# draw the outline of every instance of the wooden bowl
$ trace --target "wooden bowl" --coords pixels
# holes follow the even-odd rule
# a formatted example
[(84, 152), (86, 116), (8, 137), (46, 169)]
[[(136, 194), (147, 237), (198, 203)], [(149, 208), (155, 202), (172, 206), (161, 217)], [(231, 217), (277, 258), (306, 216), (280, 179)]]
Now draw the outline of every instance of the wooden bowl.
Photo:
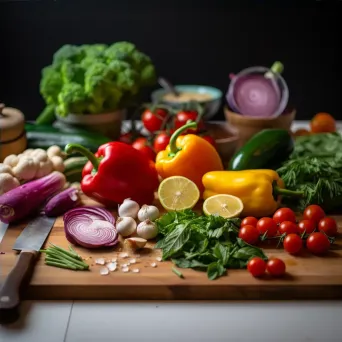
[(296, 114), (296, 109), (286, 111), (278, 117), (272, 118), (255, 118), (246, 116), (233, 112), (226, 107), (224, 109), (225, 116), (227, 121), (238, 130), (239, 139), (238, 144), (239, 148), (245, 144), (248, 140), (261, 130), (269, 128), (282, 129), (290, 130), (292, 123), (295, 118)]
[(217, 150), (223, 162), (223, 163), (227, 163), (231, 158), (234, 154), (237, 148), (239, 139), (238, 133), (237, 129), (231, 126), (226, 122), (219, 123), (213, 122), (206, 122), (206, 126), (210, 134), (215, 140)]

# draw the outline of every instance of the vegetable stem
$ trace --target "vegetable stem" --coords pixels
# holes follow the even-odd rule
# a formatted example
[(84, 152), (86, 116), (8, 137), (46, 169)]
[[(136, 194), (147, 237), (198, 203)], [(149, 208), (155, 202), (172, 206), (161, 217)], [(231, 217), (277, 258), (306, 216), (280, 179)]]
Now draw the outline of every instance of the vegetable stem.
[(97, 171), (100, 163), (98, 158), (90, 151), (86, 148), (79, 144), (73, 143), (69, 144), (68, 143), (65, 147), (65, 152), (68, 154), (75, 152), (81, 153), (83, 155), (88, 158), (88, 159), (91, 163), (96, 171)]
[(183, 274), (178, 270), (176, 268), (172, 267), (172, 272), (175, 273), (178, 277), (183, 278), (184, 278)]
[(286, 189), (283, 189), (277, 186), (274, 186), (274, 193), (278, 195), (289, 196), (299, 196), (299, 197), (304, 195), (304, 192), (302, 191), (294, 191)]
[(177, 147), (176, 142), (178, 137), (185, 131), (190, 128), (197, 128), (197, 123), (193, 121), (189, 122), (183, 126), (177, 129), (172, 135), (170, 139), (170, 156), (173, 156), (177, 154), (181, 149)]
[(57, 262), (45, 260), (45, 264), (49, 266), (53, 266), (61, 268), (77, 270), (78, 269), (74, 266), (69, 265), (59, 262)]
[(65, 250), (62, 248), (55, 245), (51, 243), (51, 245), (54, 247), (51, 247), (59, 251), (60, 252), (65, 254), (69, 256), (77, 259), (82, 261), (82, 259), (77, 253), (73, 251), (73, 252)]

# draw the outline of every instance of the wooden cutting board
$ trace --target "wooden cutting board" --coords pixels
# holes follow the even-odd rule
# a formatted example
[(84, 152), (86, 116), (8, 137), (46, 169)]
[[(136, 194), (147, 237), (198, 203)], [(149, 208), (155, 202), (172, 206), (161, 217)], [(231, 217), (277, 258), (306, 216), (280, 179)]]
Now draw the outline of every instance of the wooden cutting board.
[[(24, 294), (25, 299), (81, 299), (85, 300), (100, 299), (144, 299), (167, 300), (187, 300), (198, 299), (202, 300), (253, 299), (342, 299), (342, 216), (333, 216), (338, 222), (340, 235), (333, 250), (323, 257), (317, 257), (307, 253), (295, 258), (281, 249), (265, 246), (265, 251), (268, 256), (277, 256), (283, 259), (287, 266), (287, 275), (280, 279), (268, 277), (261, 279), (254, 278), (245, 270), (228, 270), (228, 275), (213, 281), (208, 280), (206, 273), (187, 269), (181, 269), (185, 279), (178, 278), (171, 270), (173, 264), (169, 262), (160, 262), (156, 259), (161, 256), (161, 251), (153, 249), (153, 243), (149, 243), (145, 249), (137, 254), (129, 252), (129, 258), (121, 258), (120, 254), (125, 252), (122, 243), (114, 249), (92, 251), (76, 247), (75, 249), (91, 266), (89, 271), (75, 271), (56, 268), (44, 265), (43, 256), (38, 259), (29, 285)], [(5, 253), (0, 256), (0, 274), (1, 283), (15, 263), (16, 255), (11, 248), (24, 225), (10, 227), (0, 246), (0, 251)], [(47, 241), (67, 249), (68, 243), (65, 238), (62, 217), (57, 220)], [(101, 276), (99, 272), (102, 266), (95, 264), (95, 258), (105, 258), (107, 261), (117, 257), (118, 266), (117, 270), (105, 276)], [(139, 273), (122, 273), (120, 265), (127, 263), (132, 259), (136, 259), (136, 263), (129, 266), (131, 271), (134, 267), (139, 269)], [(85, 204), (95, 204), (91, 200), (85, 199)], [(153, 263), (158, 265), (152, 268)]]

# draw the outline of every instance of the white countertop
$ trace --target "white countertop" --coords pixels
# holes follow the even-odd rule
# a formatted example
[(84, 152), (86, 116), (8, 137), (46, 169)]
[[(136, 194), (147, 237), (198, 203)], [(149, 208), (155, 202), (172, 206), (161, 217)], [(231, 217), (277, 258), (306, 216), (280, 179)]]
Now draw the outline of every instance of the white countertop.
[[(130, 302), (98, 301), (94, 302), (86, 301), (25, 301), (21, 308), (22, 313), (20, 321), (10, 326), (0, 326), (0, 342), (107, 342), (156, 341), (160, 342), (183, 341), (190, 342), (194, 341), (213, 342), (229, 341), (298, 342), (305, 341), (330, 342), (342, 341), (342, 301), (324, 301), (262, 302), (258, 301), (202, 302), (197, 301), (189, 302), (165, 302), (145, 301)], [(306, 121), (294, 123), (294, 129), (308, 126)], [(341, 131), (342, 121), (338, 126)]]

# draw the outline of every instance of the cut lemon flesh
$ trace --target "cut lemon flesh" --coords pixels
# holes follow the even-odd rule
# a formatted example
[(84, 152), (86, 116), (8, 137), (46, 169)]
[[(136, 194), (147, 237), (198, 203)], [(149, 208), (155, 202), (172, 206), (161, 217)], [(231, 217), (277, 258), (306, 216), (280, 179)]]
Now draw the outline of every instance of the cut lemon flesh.
[(187, 178), (182, 176), (173, 176), (165, 179), (160, 183), (158, 190), (158, 195), (161, 205), (168, 211), (175, 211), (194, 208), (200, 197), (200, 193), (198, 188), (194, 182)]
[(243, 204), (240, 198), (231, 195), (223, 194), (219, 194), (211, 197), (207, 198), (203, 204), (203, 211), (205, 215), (214, 215), (221, 216), (225, 218), (231, 218), (239, 216), (243, 210)]

